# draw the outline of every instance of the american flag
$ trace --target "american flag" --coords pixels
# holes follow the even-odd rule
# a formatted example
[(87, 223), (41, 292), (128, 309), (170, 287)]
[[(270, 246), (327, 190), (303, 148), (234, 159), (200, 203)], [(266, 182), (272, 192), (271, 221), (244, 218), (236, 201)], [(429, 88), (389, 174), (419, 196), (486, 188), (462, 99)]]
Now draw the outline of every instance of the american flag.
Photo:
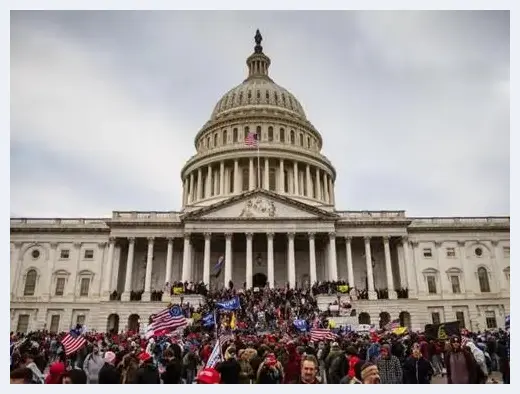
[(310, 337), (311, 341), (317, 342), (325, 340), (334, 340), (336, 339), (336, 335), (329, 329), (319, 328), (312, 328), (310, 332)]
[(392, 331), (400, 327), (400, 320), (398, 319), (396, 319), (388, 323), (385, 327), (386, 330), (391, 331)]
[(258, 135), (255, 133), (257, 132), (249, 132), (246, 137), (245, 140), (245, 145), (251, 147), (258, 147)]
[(80, 329), (71, 329), (70, 331), (61, 341), (67, 356), (79, 350), (86, 345), (87, 341), (82, 335)]
[(234, 339), (233, 335), (229, 334), (224, 334), (219, 336), (216, 342), (212, 352), (206, 364), (206, 368), (214, 368), (222, 359), (222, 347), (227, 343)]
[(158, 313), (152, 317), (152, 321), (147, 330), (146, 337), (148, 338), (154, 335), (164, 335), (170, 332), (178, 329), (182, 329), (186, 327), (188, 323), (181, 309), (178, 305), (174, 305), (174, 306), (166, 308)]

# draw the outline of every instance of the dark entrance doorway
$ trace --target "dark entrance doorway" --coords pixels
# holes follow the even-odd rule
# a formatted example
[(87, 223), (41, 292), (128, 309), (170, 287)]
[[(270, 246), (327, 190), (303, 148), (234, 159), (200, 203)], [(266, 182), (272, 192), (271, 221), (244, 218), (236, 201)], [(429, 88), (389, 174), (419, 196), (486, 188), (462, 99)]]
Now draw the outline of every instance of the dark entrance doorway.
[(262, 288), (266, 286), (267, 282), (267, 277), (265, 274), (261, 273), (258, 273), (253, 276), (253, 287), (257, 287)]

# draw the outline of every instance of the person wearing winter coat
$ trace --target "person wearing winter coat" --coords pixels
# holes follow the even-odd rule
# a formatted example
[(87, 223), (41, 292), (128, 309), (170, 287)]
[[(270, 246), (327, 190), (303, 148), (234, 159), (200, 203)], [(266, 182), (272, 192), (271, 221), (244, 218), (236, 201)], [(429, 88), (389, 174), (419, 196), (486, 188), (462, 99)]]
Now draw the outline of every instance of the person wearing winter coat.
[(116, 354), (110, 351), (107, 351), (104, 356), (104, 364), (99, 371), (97, 380), (98, 384), (121, 384), (121, 379), (119, 371), (116, 368), (114, 364), (116, 359)]
[(381, 357), (377, 362), (381, 384), (402, 384), (403, 378), (403, 374), (400, 361), (397, 357), (391, 354), (391, 346), (386, 344), (381, 347), (380, 353)]
[(136, 384), (160, 384), (160, 379), (159, 372), (156, 366), (154, 365), (152, 356), (146, 352), (142, 352), (138, 357), (141, 363), (136, 375), (135, 380), (131, 383)]
[(451, 351), (447, 352), (445, 356), (445, 362), (448, 384), (474, 384), (478, 383), (477, 374), (477, 366), (471, 353), (460, 345), (461, 343), (459, 338), (455, 336), (450, 339)]
[(424, 358), (420, 350), (420, 345), (415, 343), (412, 347), (412, 353), (405, 361), (402, 368), (403, 372), (403, 384), (430, 384), (432, 377), (434, 373), (433, 368), (430, 362)]
[(484, 352), (477, 347), (473, 341), (470, 340), (465, 344), (471, 353), (477, 365), (477, 380), (479, 384), (486, 384), (489, 374), (487, 366), (486, 359)]
[(104, 359), (99, 353), (99, 348), (96, 346), (94, 346), (91, 353), (88, 354), (85, 359), (83, 365), (83, 369), (87, 376), (87, 380), (89, 384), (98, 384), (98, 378), (99, 372), (105, 363)]
[(284, 380), (283, 368), (280, 362), (278, 361), (273, 353), (266, 354), (264, 361), (260, 365), (257, 374), (257, 384), (282, 384)]

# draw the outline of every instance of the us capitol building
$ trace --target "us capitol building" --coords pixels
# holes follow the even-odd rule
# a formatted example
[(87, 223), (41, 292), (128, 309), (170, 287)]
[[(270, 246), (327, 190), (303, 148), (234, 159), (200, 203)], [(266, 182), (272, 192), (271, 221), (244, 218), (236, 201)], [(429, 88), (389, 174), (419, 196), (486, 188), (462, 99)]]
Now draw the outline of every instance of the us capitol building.
[[(276, 84), (269, 76), (270, 59), (263, 51), (258, 31), (254, 53), (247, 58), (248, 76), (243, 82), (226, 93), (217, 103), (208, 121), (194, 137), (196, 152), (185, 164), (180, 174), (183, 188), (182, 211), (154, 212), (113, 212), (111, 218), (10, 218), (10, 326), (12, 331), (48, 330), (63, 331), (78, 323), (100, 331), (131, 328), (165, 306), (171, 299), (170, 293), (154, 296), (165, 287), (165, 282), (188, 281), (209, 283), (211, 289), (234, 283), (235, 287), (282, 286), (300, 287), (319, 281), (342, 279), (357, 290), (351, 292), (359, 323), (374, 324), (399, 318), (402, 324), (415, 330), (423, 329), (425, 324), (459, 320), (464, 327), (474, 330), (503, 327), (510, 308), (510, 217), (408, 217), (404, 211), (343, 211), (336, 208), (335, 187), (336, 169), (322, 153), (323, 137), (308, 119), (299, 101), (287, 90)], [(213, 267), (222, 255), (226, 260), (219, 278), (212, 276)], [(245, 145), (246, 136), (256, 132), (259, 149)], [(337, 299), (336, 295), (324, 295), (318, 300), (322, 307)], [(201, 296), (184, 295), (183, 302), (200, 303)]]

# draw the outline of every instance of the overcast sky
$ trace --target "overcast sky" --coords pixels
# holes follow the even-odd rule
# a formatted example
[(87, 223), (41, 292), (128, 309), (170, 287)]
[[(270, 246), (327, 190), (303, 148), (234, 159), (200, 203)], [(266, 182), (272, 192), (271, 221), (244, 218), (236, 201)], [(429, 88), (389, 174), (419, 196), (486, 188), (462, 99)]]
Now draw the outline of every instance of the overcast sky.
[(340, 210), (406, 210), (409, 216), (509, 215), (509, 13), (497, 11), (439, 12), (174, 12), (67, 12), (11, 12), (11, 213), (16, 216), (47, 217), (109, 216), (112, 210), (180, 210), (182, 194), (180, 172), (184, 162), (195, 152), (193, 138), (209, 117), (219, 97), (246, 77), (245, 59), (253, 52), (255, 28), (261, 28), (264, 51), (271, 59), (270, 76), (300, 99), (309, 119), (325, 138), (323, 152), (337, 168), (336, 203)]

